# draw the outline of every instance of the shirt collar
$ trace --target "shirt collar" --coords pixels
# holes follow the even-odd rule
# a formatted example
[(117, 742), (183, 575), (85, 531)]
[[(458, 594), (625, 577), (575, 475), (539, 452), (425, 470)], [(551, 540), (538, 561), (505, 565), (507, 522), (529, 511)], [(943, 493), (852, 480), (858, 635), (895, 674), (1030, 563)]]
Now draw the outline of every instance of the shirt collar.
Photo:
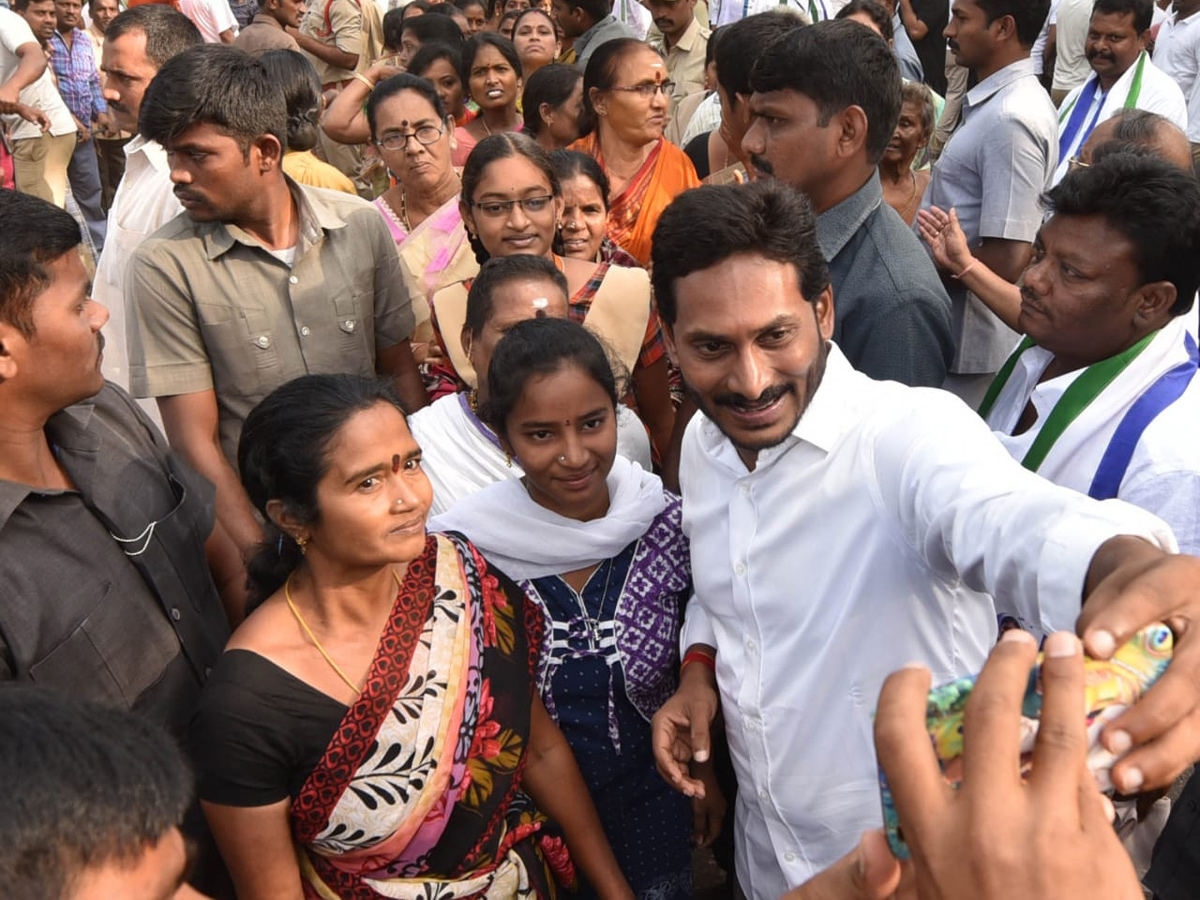
[(273, 17), (263, 13), (257, 13), (252, 20), (250, 24), (255, 25), (264, 25), (282, 31), (286, 30)]
[(1032, 58), (1026, 57), (1010, 64), (993, 73), (967, 92), (966, 99), (967, 108), (974, 109), (989, 99), (1004, 88), (1023, 77), (1035, 75)]
[[(686, 29), (673, 49), (685, 53), (691, 52), (700, 34), (701, 27), (699, 20), (692, 16), (691, 21)], [(664, 37), (663, 45), (665, 50), (665, 39)]]
[[(296, 204), (299, 218), (299, 231), (297, 247), (303, 249), (316, 243), (324, 232), (346, 226), (346, 222), (335, 211), (320, 203), (313, 203), (310, 194), (301, 186), (285, 175), (285, 180)], [(232, 223), (214, 222), (202, 226), (206, 255), (211, 262), (232, 248), (235, 243), (261, 248), (263, 244)]]
[(573, 45), (577, 53), (582, 49), (586, 48), (587, 44), (598, 34), (601, 29), (617, 22), (615, 15), (609, 14), (597, 22), (576, 39)]
[[(58, 412), (48, 419), (44, 428), (48, 440), (53, 448), (74, 453), (86, 454), (88, 459), (94, 462), (100, 445), (100, 439), (89, 431), (94, 409), (94, 400), (89, 399)], [(13, 514), (30, 494), (43, 492), (26, 484), (0, 479), (0, 530), (5, 526)], [(88, 471), (85, 463), (71, 466), (71, 477), (79, 485)], [(63, 493), (60, 491), (45, 491), (45, 493)]]
[(816, 217), (817, 238), (825, 259), (829, 261), (837, 256), (870, 215), (879, 207), (882, 201), (882, 190), (878, 172), (874, 170), (865, 183), (853, 194)]

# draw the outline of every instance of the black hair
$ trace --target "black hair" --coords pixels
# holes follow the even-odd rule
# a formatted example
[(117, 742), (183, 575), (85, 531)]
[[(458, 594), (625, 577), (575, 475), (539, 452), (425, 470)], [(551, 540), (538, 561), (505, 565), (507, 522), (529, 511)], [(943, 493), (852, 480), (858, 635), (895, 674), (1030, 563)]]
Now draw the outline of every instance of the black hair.
[(519, 56), (512, 42), (496, 32), (482, 31), (467, 40), (463, 45), (460, 75), (464, 87), (469, 95), (469, 87), (470, 71), (474, 65), (476, 56), (486, 46), (494, 47), (505, 59), (514, 70), (519, 78), (523, 76), (523, 71)]
[(405, 11), (406, 7), (397, 7), (386, 12), (382, 19), (382, 40), (385, 50), (395, 53), (400, 52)]
[(1108, 117), (1114, 124), (1112, 139), (1147, 145), (1156, 144), (1160, 128), (1165, 124), (1174, 125), (1168, 119), (1156, 113), (1136, 108), (1121, 108)]
[[(497, 24), (497, 29), (494, 33), (503, 38), (503, 27), (506, 22), (513, 21), (513, 28), (514, 32), (516, 21), (524, 10), (510, 10), (502, 15)], [(511, 38), (504, 38), (507, 40)]]
[(591, 98), (591, 92), (594, 88), (601, 92), (610, 90), (616, 85), (618, 68), (627, 55), (643, 50), (655, 50), (648, 43), (634, 38), (619, 38), (607, 41), (596, 48), (591, 55), (584, 71), (583, 96), (583, 108), (579, 120), (579, 133), (581, 137), (591, 134), (598, 127), (598, 117)]
[(46, 2), (46, 0), (12, 0), (11, 7), (12, 11), (19, 13), (24, 13), (33, 2)]
[(777, 9), (743, 18), (726, 26), (715, 52), (718, 81), (731, 103), (737, 104), (737, 94), (748, 97), (752, 92), (750, 78), (756, 59), (779, 38), (795, 30), (806, 27), (804, 22), (797, 16), (782, 9)]
[(407, 73), (399, 73), (379, 82), (368, 97), (365, 108), (366, 115), (372, 140), (377, 139), (377, 125), (378, 107), (386, 100), (404, 91), (411, 91), (421, 96), (430, 103), (443, 127), (447, 127), (448, 114), (443, 103), (432, 83), (428, 79)]
[(593, 24), (603, 19), (611, 13), (612, 7), (612, 0), (564, 0), (567, 10), (580, 9), (592, 20)]
[(603, 169), (594, 157), (583, 152), (566, 149), (554, 150), (550, 155), (551, 162), (559, 179), (560, 184), (578, 176), (586, 177), (595, 184), (607, 208), (609, 203), (610, 183)]
[(426, 12), (431, 14), (438, 15), (445, 17), (452, 17), (462, 12), (453, 2), (439, 2), (431, 5)]
[[(497, 160), (520, 156), (528, 160), (547, 177), (553, 197), (562, 197), (562, 188), (547, 152), (535, 141), (523, 133), (505, 132), (486, 137), (472, 149), (463, 168), (461, 179), (461, 201), (469, 207), (474, 205), (475, 193), (487, 167)], [(481, 265), (489, 259), (490, 255), (476, 234), (468, 231), (468, 239), (478, 261)]]
[(142, 32), (146, 37), (145, 55), (159, 69), (169, 60), (192, 47), (202, 44), (203, 38), (195, 24), (183, 14), (166, 5), (156, 4), (145, 4), (121, 11), (110, 23), (105, 34), (105, 41), (111, 41), (130, 32)]
[(413, 0), (398, 9), (400, 13), (399, 17), (402, 23), (414, 9), (423, 13), (427, 13), (432, 8), (433, 4), (430, 0)]
[(482, 333), (492, 315), (494, 293), (503, 286), (514, 281), (548, 281), (561, 291), (565, 300), (569, 300), (569, 290), (565, 276), (552, 261), (540, 256), (523, 254), (511, 256), (492, 258), (483, 264), (468, 293), (464, 326), (471, 335), (477, 336)]
[(145, 138), (165, 145), (198, 123), (212, 124), (237, 142), (248, 159), (250, 143), (264, 134), (274, 136), (287, 149), (287, 108), (282, 88), (270, 78), (262, 65), (242, 50), (224, 44), (204, 44), (189, 49), (167, 61), (146, 89), (140, 110), (139, 131)]
[(539, 135), (545, 124), (540, 115), (541, 104), (547, 104), (552, 108), (557, 108), (568, 100), (579, 82), (583, 78), (583, 74), (576, 66), (559, 63), (550, 63), (533, 72), (525, 83), (522, 100), (524, 124), (524, 133), (535, 138)]
[(829, 284), (829, 272), (817, 240), (814, 214), (808, 197), (786, 184), (762, 179), (749, 185), (704, 186), (681, 193), (663, 212), (652, 237), (652, 284), (660, 317), (671, 328), (677, 316), (676, 281), (739, 254), (755, 255), (795, 266), (801, 292), (812, 303)]
[(238, 471), (247, 495), (264, 520), (264, 542), (248, 566), (248, 613), (281, 587), (303, 558), (299, 547), (292, 538), (282, 533), (266, 514), (268, 501), (279, 500), (290, 515), (307, 525), (320, 520), (316, 487), (329, 468), (329, 448), (341, 429), (355, 414), (385, 402), (404, 413), (391, 385), (384, 381), (346, 374), (301, 376), (273, 390), (251, 410), (244, 423), (237, 451)]
[(857, 13), (865, 14), (874, 24), (885, 40), (891, 42), (894, 38), (894, 30), (892, 16), (879, 0), (851, 0), (835, 14), (834, 19), (846, 19)]
[(826, 126), (832, 117), (853, 105), (863, 109), (867, 120), (865, 148), (868, 165), (875, 166), (882, 156), (894, 132), (901, 106), (901, 78), (894, 54), (879, 35), (853, 21), (834, 20), (791, 31), (773, 43), (763, 52), (751, 73), (751, 88), (756, 92), (791, 90), (804, 95), (817, 105), (820, 126)]
[(130, 866), (180, 824), (191, 799), (192, 775), (179, 749), (161, 728), (142, 716), (120, 709), (88, 702), (40, 687), (11, 683), (0, 688), (0, 780), (4, 785), (5, 814), (0, 819), (0, 877), (10, 900), (45, 900), (75, 896), (76, 885), (85, 872), (112, 864)]
[(715, 62), (715, 56), (717, 47), (721, 38), (728, 26), (722, 25), (712, 30), (705, 48), (705, 66), (706, 68)]
[(45, 266), (80, 247), (82, 236), (79, 225), (69, 213), (53, 204), (29, 194), (0, 188), (0, 320), (14, 327), (27, 338), (35, 334), (33, 310), (36, 299), (49, 286), (52, 276)]
[(1050, 0), (975, 0), (984, 13), (988, 25), (1005, 16), (1011, 16), (1014, 20), (1018, 41), (1022, 47), (1031, 48), (1036, 41), (1049, 14)]
[(1174, 285), (1178, 296), (1170, 311), (1174, 317), (1189, 312), (1200, 283), (1200, 185), (1193, 176), (1155, 156), (1127, 153), (1106, 154), (1088, 166), (1071, 172), (1043, 198), (1054, 216), (1099, 216), (1134, 245), (1141, 284), (1165, 281)]
[(486, 16), (488, 12), (488, 5), (487, 0), (453, 0), (454, 5), (461, 11), (465, 12), (470, 6), (478, 6), (484, 10)]
[(507, 436), (507, 422), (523, 394), (526, 385), (532, 377), (555, 373), (570, 366), (579, 368), (603, 388), (615, 411), (618, 401), (617, 379), (604, 346), (598, 338), (582, 325), (568, 319), (544, 317), (525, 320), (514, 324), (496, 345), (487, 375), (488, 397), (481, 415), (498, 435)]
[(464, 35), (458, 24), (446, 15), (437, 15), (430, 10), (429, 14), (406, 20), (402, 24), (401, 32), (410, 32), (420, 43), (440, 43), (461, 46), (464, 41)]
[(319, 77), (312, 63), (298, 51), (287, 49), (279, 49), (266, 52), (259, 59), (269, 78), (283, 90), (287, 111), (287, 150), (292, 151), (309, 151), (318, 144), (322, 92)]
[(461, 44), (454, 46), (443, 43), (434, 42), (423, 44), (409, 62), (408, 73), (424, 78), (425, 74), (435, 61), (443, 60), (447, 61), (461, 81), (461, 68), (462, 62)]
[(1091, 15), (1102, 14), (1131, 15), (1133, 19), (1133, 25), (1137, 34), (1142, 34), (1151, 28), (1153, 19), (1153, 0), (1095, 0)]

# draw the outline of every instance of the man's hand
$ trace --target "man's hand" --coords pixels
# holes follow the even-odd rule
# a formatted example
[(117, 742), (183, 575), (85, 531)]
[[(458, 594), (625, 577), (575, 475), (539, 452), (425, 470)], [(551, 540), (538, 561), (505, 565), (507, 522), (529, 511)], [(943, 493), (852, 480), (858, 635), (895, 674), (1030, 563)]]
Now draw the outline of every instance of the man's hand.
[(1080, 641), (1068, 632), (1049, 636), (1042, 671), (1043, 706), (1029, 780), (1023, 784), (1020, 773), (1021, 703), (1037, 652), (1035, 640), (1024, 631), (1007, 631), (993, 651), (969, 698), (964, 717), (964, 780), (957, 792), (945, 782), (926, 731), (926, 701), (931, 675), (922, 667), (909, 667), (890, 676), (883, 687), (875, 722), (877, 756), (887, 778), (913, 862), (917, 893), (924, 900), (1019, 898), (1023, 900), (1086, 897), (1090, 900), (1140, 900), (1142, 893), (1134, 868), (1111, 826), (1112, 804), (1097, 791), (1086, 765), (1087, 745), (1084, 708), (1084, 671)]
[(50, 120), (44, 111), (20, 102), (9, 102), (0, 100), (0, 114), (11, 114), (16, 115), (28, 122), (37, 125), (43, 133), (50, 128)]
[(726, 800), (717, 780), (714, 764), (710, 761), (705, 763), (691, 763), (691, 774), (701, 781), (704, 786), (703, 794), (692, 798), (693, 821), (692, 842), (694, 846), (703, 847), (711, 846), (720, 835), (726, 811)]
[(705, 786), (701, 780), (690, 776), (687, 766), (693, 760), (702, 764), (710, 759), (710, 727), (718, 709), (719, 703), (714, 674), (702, 663), (692, 663), (682, 669), (680, 686), (673, 696), (661, 707), (652, 719), (652, 744), (657, 768), (660, 774), (673, 788), (690, 797), (705, 797)]
[(783, 900), (888, 900), (914, 897), (910, 876), (901, 884), (902, 867), (892, 854), (882, 831), (871, 831), (863, 834), (858, 846), (843, 858), (799, 887), (785, 894)]
[(1087, 596), (1077, 628), (1091, 657), (1106, 660), (1139, 629), (1159, 621), (1171, 627), (1175, 639), (1173, 660), (1162, 677), (1140, 700), (1105, 727), (1101, 741), (1106, 748), (1117, 755), (1131, 751), (1114, 765), (1111, 778), (1119, 790), (1126, 794), (1168, 786), (1189, 765), (1200, 758), (1200, 627), (1200, 560), (1187, 556), (1167, 554), (1139, 538), (1119, 537), (1104, 543), (1095, 555), (1089, 572)]

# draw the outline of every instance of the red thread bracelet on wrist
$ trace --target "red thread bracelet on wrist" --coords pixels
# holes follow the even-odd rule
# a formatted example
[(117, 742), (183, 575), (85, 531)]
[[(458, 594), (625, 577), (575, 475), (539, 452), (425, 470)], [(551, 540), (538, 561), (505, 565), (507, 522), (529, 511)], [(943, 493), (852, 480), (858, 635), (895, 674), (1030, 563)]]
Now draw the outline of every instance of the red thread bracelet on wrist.
[(681, 663), (681, 669), (691, 662), (700, 662), (706, 666), (715, 673), (715, 657), (707, 652), (697, 650), (693, 650), (686, 653)]

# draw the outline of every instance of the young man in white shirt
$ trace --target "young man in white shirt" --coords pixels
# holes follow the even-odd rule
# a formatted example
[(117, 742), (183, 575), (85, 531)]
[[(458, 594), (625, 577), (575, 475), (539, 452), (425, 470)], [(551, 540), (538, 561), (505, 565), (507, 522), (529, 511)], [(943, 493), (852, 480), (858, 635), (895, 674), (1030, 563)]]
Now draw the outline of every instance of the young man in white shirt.
[(232, 44), (238, 35), (237, 21), (227, 0), (179, 0), (178, 9), (197, 26), (205, 42)]
[[(699, 789), (684, 768), (689, 758), (707, 759), (710, 723), (720, 707), (738, 780), (736, 858), (740, 888), (752, 900), (773, 900), (835, 861), (881, 820), (870, 720), (885, 674), (918, 659), (938, 683), (979, 670), (997, 633), (992, 596), (1008, 601), (1046, 632), (1072, 626), (1087, 600), (1081, 627), (1091, 655), (1105, 657), (1135, 629), (1183, 609), (1200, 616), (1194, 592), (1200, 561), (1175, 555), (1169, 527), (1148, 513), (1118, 501), (1102, 504), (1041, 479), (1012, 460), (977, 416), (946, 392), (874, 381), (852, 369), (831, 341), (835, 304), (807, 199), (783, 185), (759, 182), (748, 186), (704, 187), (681, 195), (664, 213), (653, 240), (653, 280), (668, 346), (699, 409), (683, 441), (680, 476), (695, 592), (685, 615), (681, 687), (653, 719), (655, 754), (661, 772), (685, 793)], [(1112, 772), (1123, 792), (1168, 784), (1200, 751), (1199, 642), (1184, 633), (1170, 673), (1138, 705), (1109, 725), (1104, 740), (1117, 752), (1136, 747)]]
[(1048, 195), (1053, 214), (1035, 240), (1035, 258), (1023, 276), (1020, 328), (1026, 335), (990, 389), (981, 412), (1013, 457), (1053, 482), (1103, 500), (1114, 496), (1154, 513), (1170, 525), (1183, 552), (1200, 555), (1200, 382), (1196, 344), (1184, 326), (1200, 283), (1200, 189), (1194, 177), (1153, 156), (1117, 152), (1072, 173)]
[(1059, 110), (1059, 162), (1053, 179), (1056, 184), (1066, 175), (1071, 163), (1097, 124), (1121, 109), (1141, 109), (1156, 113), (1182, 129), (1188, 128), (1186, 101), (1176, 82), (1154, 65), (1145, 49), (1150, 37), (1153, 5), (1151, 0), (1097, 0), (1089, 25), (1085, 45), (1085, 55), (1091, 68), (1090, 77), (1066, 96)]
[[(106, 246), (98, 261), (92, 295), (111, 311), (102, 368), (106, 378), (124, 388), (129, 389), (129, 356), (126, 332), (125, 272), (130, 258), (142, 241), (183, 211), (174, 193), (166, 152), (160, 145), (137, 134), (142, 96), (163, 63), (203, 40), (197, 28), (187, 17), (165, 5), (145, 4), (119, 13), (108, 26), (101, 56), (101, 70), (105, 77), (104, 95), (116, 127), (135, 136), (124, 146), (125, 170), (109, 210)], [(141, 407), (162, 427), (156, 403), (144, 400)]]
[(1153, 58), (1154, 63), (1168, 75), (1175, 79), (1187, 99), (1188, 107), (1188, 136), (1193, 146), (1194, 156), (1200, 146), (1200, 0), (1174, 0), (1170, 17), (1161, 25), (1156, 40)]

